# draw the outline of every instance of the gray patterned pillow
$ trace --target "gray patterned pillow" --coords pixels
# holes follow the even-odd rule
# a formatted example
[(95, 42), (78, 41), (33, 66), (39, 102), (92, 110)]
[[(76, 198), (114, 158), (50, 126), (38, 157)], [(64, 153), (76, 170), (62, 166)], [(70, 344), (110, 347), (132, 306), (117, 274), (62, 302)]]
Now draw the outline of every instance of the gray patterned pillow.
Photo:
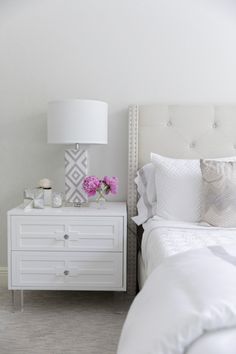
[(206, 160), (201, 160), (200, 163), (203, 180), (203, 201), (201, 219), (206, 222), (214, 226), (229, 227), (236, 227), (236, 161), (229, 162)]

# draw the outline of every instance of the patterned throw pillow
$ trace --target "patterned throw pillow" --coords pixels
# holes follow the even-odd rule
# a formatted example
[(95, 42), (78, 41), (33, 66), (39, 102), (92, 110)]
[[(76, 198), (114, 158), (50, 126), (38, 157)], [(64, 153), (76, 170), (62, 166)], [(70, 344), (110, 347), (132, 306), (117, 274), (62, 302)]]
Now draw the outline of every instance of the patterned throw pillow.
[(236, 161), (230, 162), (203, 160), (201, 160), (200, 163), (203, 180), (203, 202), (201, 214), (202, 220), (214, 226), (227, 227), (236, 227)]

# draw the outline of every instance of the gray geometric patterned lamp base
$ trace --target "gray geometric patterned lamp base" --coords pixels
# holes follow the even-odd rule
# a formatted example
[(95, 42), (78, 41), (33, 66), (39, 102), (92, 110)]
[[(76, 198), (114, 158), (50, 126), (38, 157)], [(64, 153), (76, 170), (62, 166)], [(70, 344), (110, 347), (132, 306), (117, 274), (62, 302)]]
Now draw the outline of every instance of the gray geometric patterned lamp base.
[(89, 201), (86, 194), (82, 187), (83, 181), (87, 174), (87, 165), (88, 167), (87, 158), (87, 151), (78, 149), (66, 149), (65, 152), (65, 197), (67, 202), (74, 203), (83, 203)]

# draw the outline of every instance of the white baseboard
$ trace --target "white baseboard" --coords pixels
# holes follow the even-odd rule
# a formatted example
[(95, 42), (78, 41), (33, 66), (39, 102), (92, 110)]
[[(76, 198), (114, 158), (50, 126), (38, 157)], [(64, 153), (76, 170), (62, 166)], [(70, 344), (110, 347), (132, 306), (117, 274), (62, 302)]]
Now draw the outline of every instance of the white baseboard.
[(0, 267), (0, 287), (7, 287), (8, 281), (8, 276), (7, 267)]

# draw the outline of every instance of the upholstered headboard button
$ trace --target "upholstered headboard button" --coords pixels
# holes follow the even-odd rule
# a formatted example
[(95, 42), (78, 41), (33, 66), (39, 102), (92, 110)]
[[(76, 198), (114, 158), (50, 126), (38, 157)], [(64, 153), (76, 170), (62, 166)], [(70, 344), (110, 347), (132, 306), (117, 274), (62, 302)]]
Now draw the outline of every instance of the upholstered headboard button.
[(212, 128), (216, 129), (217, 127), (218, 129), (218, 123), (216, 122), (214, 122), (212, 126)]
[(190, 143), (189, 147), (192, 149), (196, 147), (196, 141), (195, 143), (194, 141)]

